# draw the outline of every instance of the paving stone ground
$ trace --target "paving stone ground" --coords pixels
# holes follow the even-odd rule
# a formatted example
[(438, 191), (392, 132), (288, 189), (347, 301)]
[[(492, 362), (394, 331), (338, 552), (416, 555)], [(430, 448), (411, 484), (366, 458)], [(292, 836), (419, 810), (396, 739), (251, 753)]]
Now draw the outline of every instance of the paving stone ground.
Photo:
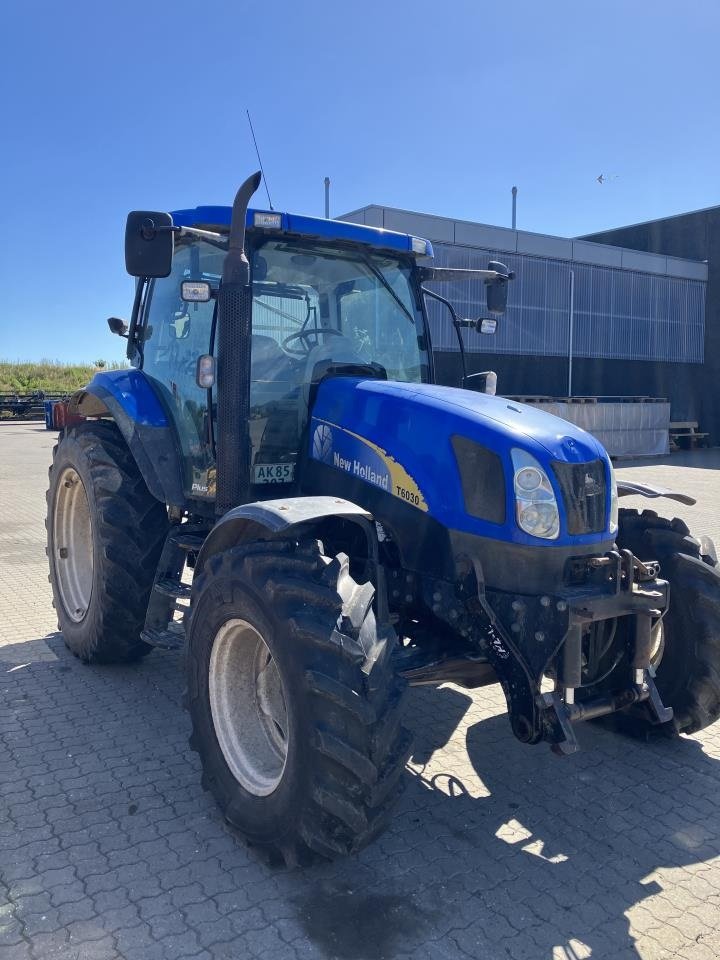
[[(200, 788), (198, 762), (187, 746), (188, 722), (180, 706), (182, 667), (181, 656), (156, 652), (133, 668), (87, 668), (69, 655), (55, 629), (44, 554), (45, 482), (54, 436), (36, 424), (0, 425), (0, 960), (174, 960), (178, 958), (267, 958), (271, 960), (378, 960), (382, 958), (526, 960), (708, 959), (720, 956), (720, 724), (690, 739), (643, 744), (588, 725), (580, 729), (582, 753), (560, 761), (545, 747), (524, 747), (511, 737), (498, 687), (470, 693), (454, 686), (412, 692), (410, 712), (418, 743), (407, 772), (407, 789), (390, 830), (361, 855), (343, 862), (297, 871), (271, 870), (227, 831), (211, 800)], [(720, 452), (706, 451), (621, 468), (624, 475), (679, 487), (700, 497), (703, 505), (673, 510), (719, 541)], [(675, 506), (659, 500), (661, 513)]]

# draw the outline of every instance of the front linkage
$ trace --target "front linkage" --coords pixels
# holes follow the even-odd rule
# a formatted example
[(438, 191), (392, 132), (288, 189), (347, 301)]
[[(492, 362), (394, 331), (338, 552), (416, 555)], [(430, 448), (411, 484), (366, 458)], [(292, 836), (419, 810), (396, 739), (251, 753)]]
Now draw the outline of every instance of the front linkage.
[[(604, 555), (573, 560), (566, 579), (580, 585), (567, 587), (554, 596), (526, 596), (487, 590), (465, 604), (476, 623), (486, 621), (482, 634), (471, 632), (497, 674), (505, 693), (513, 732), (523, 743), (549, 742), (556, 753), (569, 754), (579, 749), (572, 724), (617, 712), (640, 702), (646, 703), (654, 724), (666, 723), (672, 719), (672, 709), (664, 706), (652, 677), (653, 626), (668, 610), (669, 583), (658, 578), (659, 564), (640, 562), (629, 550), (612, 550)], [(584, 637), (589, 631), (606, 628), (615, 633), (618, 618), (633, 618), (621, 634), (624, 638), (620, 652), (627, 666), (627, 687), (576, 703), (576, 692), (583, 684)], [(543, 675), (553, 677), (556, 686), (552, 692), (540, 692)]]

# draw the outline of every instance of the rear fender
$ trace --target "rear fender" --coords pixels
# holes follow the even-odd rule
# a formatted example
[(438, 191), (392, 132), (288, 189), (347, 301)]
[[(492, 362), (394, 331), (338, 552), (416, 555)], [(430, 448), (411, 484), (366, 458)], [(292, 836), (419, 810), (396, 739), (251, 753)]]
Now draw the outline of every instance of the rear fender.
[(75, 393), (69, 400), (68, 412), (85, 418), (98, 417), (111, 417), (121, 432), (151, 494), (165, 504), (182, 507), (185, 502), (182, 480), (182, 461), (177, 449), (174, 430), (156, 393), (145, 374), (134, 368), (96, 374), (87, 386)]

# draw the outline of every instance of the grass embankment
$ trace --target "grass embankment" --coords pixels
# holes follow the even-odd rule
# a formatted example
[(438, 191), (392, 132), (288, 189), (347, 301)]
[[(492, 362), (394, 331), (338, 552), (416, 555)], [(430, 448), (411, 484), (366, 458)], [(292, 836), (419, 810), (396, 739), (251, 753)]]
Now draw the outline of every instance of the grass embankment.
[(45, 360), (35, 363), (25, 363), (5, 361), (0, 360), (0, 393), (30, 393), (40, 391), (50, 394), (70, 393), (85, 385), (99, 369), (119, 369), (128, 365), (123, 363), (99, 361), (95, 364), (71, 364)]

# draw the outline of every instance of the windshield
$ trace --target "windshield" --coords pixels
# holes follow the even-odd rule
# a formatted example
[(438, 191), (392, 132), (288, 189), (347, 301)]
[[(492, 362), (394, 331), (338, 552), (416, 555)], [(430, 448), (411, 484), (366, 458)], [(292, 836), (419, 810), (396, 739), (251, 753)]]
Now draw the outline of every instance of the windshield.
[(285, 355), (304, 360), (305, 376), (310, 381), (316, 363), (329, 360), (381, 365), (391, 380), (422, 382), (428, 380), (428, 362), (422, 315), (418, 307), (411, 282), (411, 266), (399, 260), (376, 253), (334, 248), (319, 244), (270, 240), (255, 249), (252, 259), (253, 295), (253, 338), (270, 337)]

